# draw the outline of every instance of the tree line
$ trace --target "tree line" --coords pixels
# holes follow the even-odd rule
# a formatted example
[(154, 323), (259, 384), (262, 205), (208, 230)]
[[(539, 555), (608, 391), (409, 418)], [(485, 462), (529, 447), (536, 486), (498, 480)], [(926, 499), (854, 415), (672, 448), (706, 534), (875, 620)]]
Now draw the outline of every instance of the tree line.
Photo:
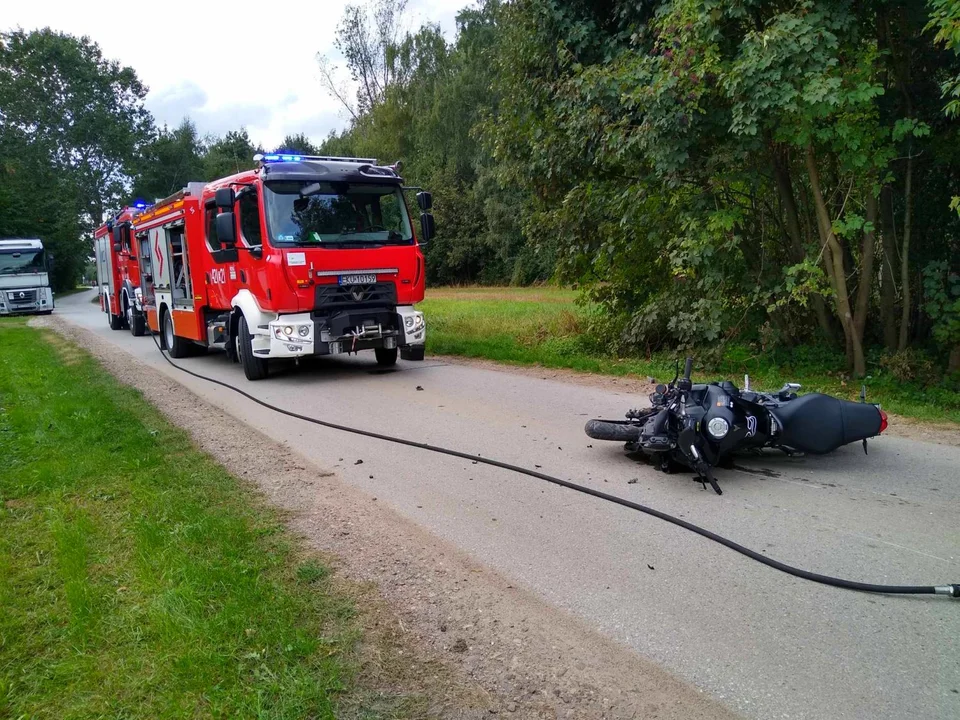
[[(430, 252), (432, 280), (443, 282), (525, 282), (552, 277), (579, 284), (602, 311), (594, 315), (595, 333), (621, 349), (647, 353), (679, 346), (722, 347), (727, 341), (753, 341), (762, 349), (810, 344), (839, 348), (855, 375), (865, 375), (869, 359), (927, 348), (952, 370), (960, 369), (960, 165), (957, 114), (960, 107), (960, 2), (954, 0), (871, 1), (672, 0), (644, 3), (609, 0), (489, 0), (458, 15), (456, 40), (449, 44), (431, 24), (386, 43), (382, 20), (402, 12), (405, 0), (377, 0), (352, 10), (339, 28), (340, 48), (355, 82), (376, 75), (375, 94), (362, 81), (348, 130), (326, 141), (325, 148), (410, 158), (410, 178), (435, 190), (441, 233)], [(327, 71), (328, 93), (343, 101)]]
[[(616, 0), (483, 0), (459, 13), (452, 41), (433, 23), (408, 30), (406, 0), (371, 0), (347, 7), (336, 35), (342, 69), (330, 57), (318, 57), (323, 89), (350, 121), (316, 146), (305, 136), (285, 138), (283, 149), (404, 161), (406, 182), (433, 190), (439, 233), (426, 250), (431, 283), (531, 283), (553, 279), (578, 285), (591, 305), (589, 332), (618, 352), (649, 353), (685, 346), (715, 353), (729, 343), (751, 343), (761, 351), (810, 345), (837, 350), (856, 376), (875, 363), (923, 355), (954, 372), (960, 367), (960, 137), (960, 0), (866, 1), (671, 0), (640, 3)], [(52, 238), (76, 239), (103, 210), (132, 195), (160, 197), (191, 179), (210, 179), (248, 166), (254, 150), (244, 130), (203, 140), (188, 120), (173, 130), (154, 127), (142, 104), (145, 92), (132, 70), (103, 59), (94, 43), (43, 31), (3, 35), (0, 64), (0, 226), (29, 216)], [(81, 140), (84, 123), (100, 129), (89, 146)]]

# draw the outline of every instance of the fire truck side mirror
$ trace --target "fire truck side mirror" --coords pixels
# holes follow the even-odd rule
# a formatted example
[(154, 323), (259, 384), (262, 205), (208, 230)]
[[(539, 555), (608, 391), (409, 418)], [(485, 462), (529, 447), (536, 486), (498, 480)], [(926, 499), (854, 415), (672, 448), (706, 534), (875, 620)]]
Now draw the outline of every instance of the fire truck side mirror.
[(232, 210), (235, 200), (235, 194), (232, 188), (221, 188), (215, 191), (215, 203), (218, 208), (222, 210)]
[(432, 206), (432, 193), (425, 191), (421, 191), (416, 194), (416, 200), (421, 211), (425, 213), (431, 210)]
[(122, 245), (118, 242), (113, 244), (113, 251), (117, 253), (119, 253), (122, 249)]
[(112, 230), (112, 234), (114, 246), (114, 250), (118, 252), (120, 250), (120, 246), (122, 242), (122, 232), (123, 228), (122, 224), (118, 224), (113, 226)]
[(216, 228), (217, 236), (222, 248), (226, 248), (234, 246), (236, 242), (234, 212), (223, 212), (216, 216)]
[(429, 242), (436, 232), (435, 221), (433, 215), (426, 212), (420, 215), (421, 229), (420, 245), (424, 245)]

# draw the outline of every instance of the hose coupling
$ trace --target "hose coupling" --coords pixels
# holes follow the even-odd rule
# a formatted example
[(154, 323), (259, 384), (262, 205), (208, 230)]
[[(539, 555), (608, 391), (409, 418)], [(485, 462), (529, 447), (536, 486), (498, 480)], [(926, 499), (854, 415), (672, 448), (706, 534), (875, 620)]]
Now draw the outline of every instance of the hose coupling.
[(935, 593), (938, 595), (946, 595), (955, 598), (960, 598), (960, 584), (951, 584), (953, 585), (939, 586), (935, 586)]

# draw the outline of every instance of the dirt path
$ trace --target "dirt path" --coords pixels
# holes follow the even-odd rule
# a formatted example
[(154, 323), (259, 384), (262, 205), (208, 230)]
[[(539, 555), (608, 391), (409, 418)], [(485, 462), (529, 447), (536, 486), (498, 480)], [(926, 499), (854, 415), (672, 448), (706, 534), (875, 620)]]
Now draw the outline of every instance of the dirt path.
[[(287, 511), (290, 527), (302, 535), (307, 545), (335, 557), (339, 572), (345, 580), (369, 589), (369, 602), (377, 611), (365, 613), (367, 629), (386, 642), (401, 667), (412, 656), (405, 681), (434, 700), (430, 716), (444, 718), (480, 718), (497, 714), (526, 718), (733, 718), (733, 713), (698, 690), (618, 644), (598, 635), (582, 622), (551, 607), (389, 509), (366, 494), (340, 481), (335, 473), (311, 464), (288, 446), (278, 444), (248, 427), (238, 433), (237, 420), (154, 372), (144, 372), (138, 360), (100, 342), (90, 333), (53, 317), (32, 322), (52, 329), (88, 350), (119, 380), (138, 389), (172, 421), (190, 432), (195, 441), (233, 473), (255, 484), (271, 502)], [(374, 652), (369, 661), (374, 672), (379, 661)]]

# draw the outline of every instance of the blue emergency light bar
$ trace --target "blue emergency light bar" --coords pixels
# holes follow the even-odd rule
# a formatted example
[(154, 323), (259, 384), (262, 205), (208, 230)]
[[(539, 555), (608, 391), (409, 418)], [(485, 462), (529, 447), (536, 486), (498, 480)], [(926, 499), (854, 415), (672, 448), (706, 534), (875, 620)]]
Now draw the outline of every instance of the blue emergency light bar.
[(378, 164), (376, 158), (341, 157), (331, 156), (314, 156), (298, 154), (273, 153), (267, 154), (262, 154), (258, 153), (253, 156), (254, 163), (291, 162), (316, 161), (361, 163), (372, 165)]

